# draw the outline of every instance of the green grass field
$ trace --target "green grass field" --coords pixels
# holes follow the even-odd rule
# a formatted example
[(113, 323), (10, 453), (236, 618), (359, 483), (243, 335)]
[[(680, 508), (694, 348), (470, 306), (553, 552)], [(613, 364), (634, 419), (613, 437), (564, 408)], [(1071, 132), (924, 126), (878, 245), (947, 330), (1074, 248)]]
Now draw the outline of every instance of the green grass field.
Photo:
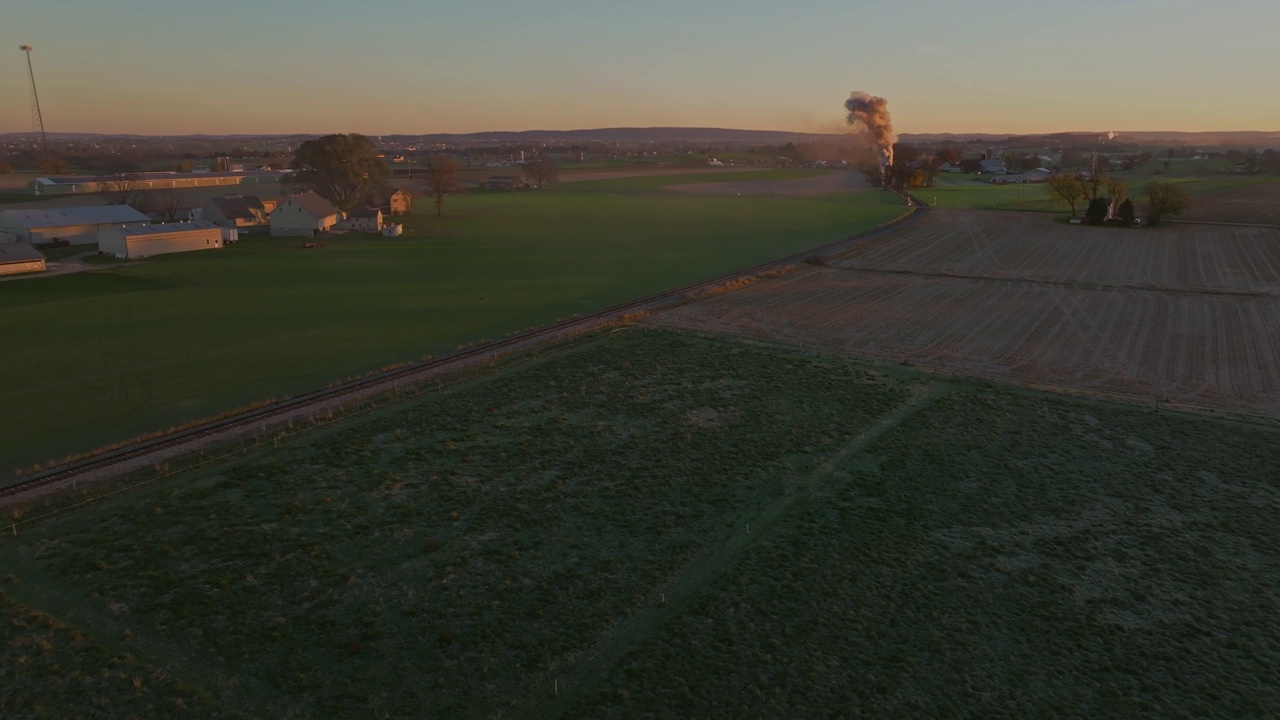
[[(28, 370), (23, 382), (8, 383), (0, 393), (0, 467), (6, 469), (44, 462), (259, 401), (303, 392), (392, 364), (455, 350), (460, 344), (494, 338), (734, 270), (873, 227), (897, 216), (903, 209), (888, 193), (861, 193), (832, 198), (707, 197), (661, 190), (661, 184), (687, 181), (685, 177), (576, 184), (541, 192), (479, 194), (449, 199), (442, 219), (424, 201), (401, 239), (351, 235), (329, 237), (323, 250), (301, 250), (297, 239), (254, 236), (226, 250), (166, 256), (68, 276), (0, 283), (0, 320), (6, 331), (0, 364)], [(696, 181), (711, 182), (720, 176), (702, 174)], [(741, 182), (743, 175), (726, 173), (723, 178)]]
[(1274, 589), (1280, 578), (1280, 442), (1271, 428), (955, 382), (789, 349), (642, 328), (576, 345), (212, 470), (163, 481), (21, 526), (17, 536), (0, 536), (0, 599), (16, 623), (2, 670), (7, 708), (27, 715), (74, 716), (124, 717), (181, 703), (196, 716), (321, 717), (555, 718), (560, 717), (1262, 717), (1279, 705), (1280, 633)]

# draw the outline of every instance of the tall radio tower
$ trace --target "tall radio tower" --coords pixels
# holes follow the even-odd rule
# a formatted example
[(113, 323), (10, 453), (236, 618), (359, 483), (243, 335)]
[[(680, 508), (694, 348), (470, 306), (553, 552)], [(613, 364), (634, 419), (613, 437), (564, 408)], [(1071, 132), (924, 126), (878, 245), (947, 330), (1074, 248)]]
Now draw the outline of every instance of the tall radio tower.
[(31, 93), (31, 112), (33, 131), (38, 131), (40, 138), (40, 171), (45, 172), (51, 171), (51, 157), (49, 153), (48, 144), (38, 97), (37, 88), (31, 58), (31, 54), (34, 49), (32, 45), (23, 44), (19, 47), (26, 55), (29, 73)]

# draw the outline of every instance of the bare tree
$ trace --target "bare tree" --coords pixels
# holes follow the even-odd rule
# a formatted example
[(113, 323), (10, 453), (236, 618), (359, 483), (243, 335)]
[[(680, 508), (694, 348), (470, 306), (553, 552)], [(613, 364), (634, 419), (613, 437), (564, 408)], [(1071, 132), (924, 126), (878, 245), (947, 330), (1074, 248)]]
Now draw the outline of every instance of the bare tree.
[(920, 169), (924, 175), (924, 187), (933, 187), (936, 176), (943, 162), (936, 156), (922, 155), (919, 161)]
[(1088, 198), (1081, 184), (1076, 176), (1059, 173), (1049, 176), (1046, 187), (1053, 205), (1066, 205), (1070, 207), (1072, 216), (1076, 215), (1076, 203)]
[(139, 173), (131, 171), (116, 171), (97, 177), (99, 192), (109, 205), (131, 205), (137, 202), (143, 190)]
[(175, 222), (182, 211), (190, 205), (182, 192), (173, 188), (167, 188), (149, 192), (149, 198), (152, 209), (166, 222)]
[(549, 158), (540, 157), (526, 163), (523, 167), (523, 174), (527, 180), (533, 182), (537, 188), (541, 189), (545, 183), (553, 183), (559, 180), (559, 165)]
[(428, 166), (425, 181), (428, 193), (434, 197), (434, 204), (437, 210), (437, 216), (441, 216), (446, 195), (460, 192), (461, 188), (458, 179), (460, 169), (456, 160), (447, 156), (437, 156), (432, 158)]

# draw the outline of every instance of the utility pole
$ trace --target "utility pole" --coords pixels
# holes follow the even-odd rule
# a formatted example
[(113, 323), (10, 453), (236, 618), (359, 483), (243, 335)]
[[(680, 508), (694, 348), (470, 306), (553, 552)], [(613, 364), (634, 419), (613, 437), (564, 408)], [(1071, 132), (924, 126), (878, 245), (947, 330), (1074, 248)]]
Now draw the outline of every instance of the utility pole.
[(48, 173), (52, 170), (51, 158), (38, 97), (37, 88), (31, 58), (34, 47), (28, 44), (24, 44), (19, 47), (26, 55), (29, 73), (31, 93), (31, 112), (33, 131), (38, 131), (40, 138), (40, 151), (41, 155), (39, 163), (41, 172)]

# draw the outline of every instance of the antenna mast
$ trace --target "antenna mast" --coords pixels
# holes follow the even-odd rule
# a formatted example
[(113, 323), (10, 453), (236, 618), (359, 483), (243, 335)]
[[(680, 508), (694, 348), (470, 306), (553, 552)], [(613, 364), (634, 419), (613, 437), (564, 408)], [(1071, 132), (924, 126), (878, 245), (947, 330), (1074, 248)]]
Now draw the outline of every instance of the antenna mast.
[(29, 73), (31, 93), (31, 113), (33, 129), (38, 131), (40, 135), (40, 168), (42, 172), (50, 172), (52, 164), (48, 146), (47, 137), (40, 108), (36, 83), (31, 58), (34, 47), (28, 44), (24, 44), (19, 47), (26, 55)]

